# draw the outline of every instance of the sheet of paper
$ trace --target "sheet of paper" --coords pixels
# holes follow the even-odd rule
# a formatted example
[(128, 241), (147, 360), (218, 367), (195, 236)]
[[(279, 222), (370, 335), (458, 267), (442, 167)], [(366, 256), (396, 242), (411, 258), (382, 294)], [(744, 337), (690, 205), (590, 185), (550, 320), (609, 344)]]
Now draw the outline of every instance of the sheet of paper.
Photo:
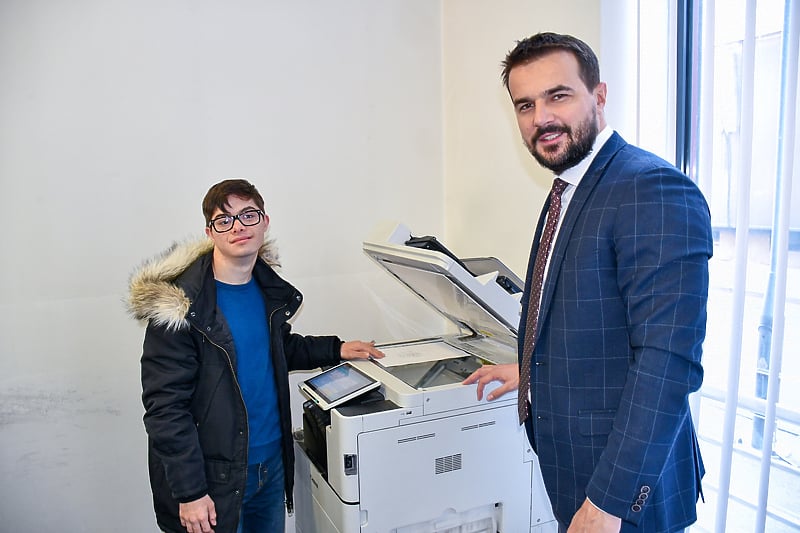
[(426, 362), (461, 357), (469, 355), (468, 353), (443, 342), (443, 341), (436, 342), (380, 346), (379, 348), (386, 356), (381, 359), (375, 359), (379, 364), (385, 367), (397, 366), (415, 363)]

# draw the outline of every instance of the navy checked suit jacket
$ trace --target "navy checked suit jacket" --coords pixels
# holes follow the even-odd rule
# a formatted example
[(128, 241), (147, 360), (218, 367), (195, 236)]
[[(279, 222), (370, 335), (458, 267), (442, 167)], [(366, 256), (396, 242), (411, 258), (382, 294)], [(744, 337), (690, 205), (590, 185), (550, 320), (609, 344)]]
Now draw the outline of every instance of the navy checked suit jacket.
[[(696, 505), (704, 470), (686, 396), (700, 387), (703, 375), (701, 363), (702, 344), (705, 335), (708, 270), (713, 245), (709, 209), (696, 185), (669, 163), (626, 142), (615, 132), (601, 149), (574, 192), (557, 237), (543, 288), (537, 339), (531, 371), (531, 414), (526, 422), (527, 434), (539, 457), (544, 480), (556, 517), (566, 526), (587, 496), (595, 505), (623, 519), (622, 531), (668, 532), (682, 529), (696, 520)], [(528, 267), (519, 336), (521, 357), (533, 265), (548, 204), (540, 216)]]

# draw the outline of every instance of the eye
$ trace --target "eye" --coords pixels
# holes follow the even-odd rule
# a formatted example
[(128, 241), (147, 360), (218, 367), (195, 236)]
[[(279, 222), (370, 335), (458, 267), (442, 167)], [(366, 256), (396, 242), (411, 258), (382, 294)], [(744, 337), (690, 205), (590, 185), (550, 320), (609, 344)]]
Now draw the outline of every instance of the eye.
[(252, 222), (258, 219), (258, 212), (256, 211), (246, 211), (248, 212), (240, 213), (239, 218), (244, 222)]
[(232, 224), (233, 218), (229, 216), (221, 216), (213, 220), (214, 225), (217, 227), (226, 227)]

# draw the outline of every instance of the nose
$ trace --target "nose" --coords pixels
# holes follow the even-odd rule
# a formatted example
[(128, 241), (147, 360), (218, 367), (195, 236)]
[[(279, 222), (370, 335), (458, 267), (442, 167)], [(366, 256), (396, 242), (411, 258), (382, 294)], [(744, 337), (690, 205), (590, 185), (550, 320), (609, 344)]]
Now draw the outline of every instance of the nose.
[(534, 109), (533, 118), (533, 125), (538, 128), (540, 128), (549, 124), (554, 120), (553, 114), (545, 102), (539, 102)]

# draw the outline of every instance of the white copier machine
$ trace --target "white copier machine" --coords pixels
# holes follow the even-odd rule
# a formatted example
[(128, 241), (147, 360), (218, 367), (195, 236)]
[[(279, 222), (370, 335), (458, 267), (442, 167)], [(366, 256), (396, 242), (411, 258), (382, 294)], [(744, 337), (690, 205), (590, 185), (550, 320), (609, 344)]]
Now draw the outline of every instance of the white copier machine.
[(488, 385), (482, 401), (477, 400), (476, 385), (464, 386), (461, 381), (482, 364), (516, 363), (516, 343), (522, 281), (495, 258), (457, 259), (433, 238), (414, 239), (407, 227), (398, 224), (362, 245), (367, 255), (457, 326), (459, 334), (379, 345), (387, 359), (351, 362), (357, 369), (382, 383), (379, 388), (324, 412), (310, 400), (304, 404), (303, 430), (296, 430), (295, 523), (297, 533), (534, 533), (558, 531), (543, 485), (537, 459), (518, 420), (516, 394), (512, 392), (490, 402), (484, 396), (499, 384)]

